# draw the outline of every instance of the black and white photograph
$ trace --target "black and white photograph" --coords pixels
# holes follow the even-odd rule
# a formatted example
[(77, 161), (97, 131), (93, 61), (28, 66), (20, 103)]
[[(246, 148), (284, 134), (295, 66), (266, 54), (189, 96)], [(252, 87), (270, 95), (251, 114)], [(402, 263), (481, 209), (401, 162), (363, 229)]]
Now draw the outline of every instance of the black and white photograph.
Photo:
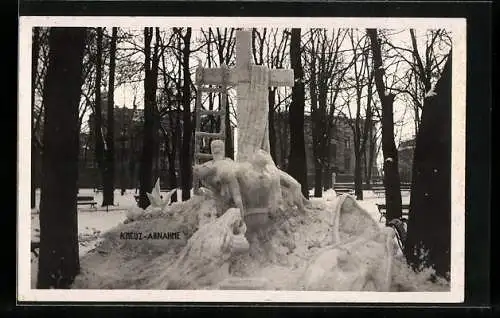
[(18, 300), (35, 301), (98, 301), (295, 302), (462, 302), (464, 298), (465, 230), (465, 188), (466, 22), (458, 18), (339, 18), (205, 17), (47, 17), (20, 16), (19, 69), (18, 195), (24, 194), (18, 201)]

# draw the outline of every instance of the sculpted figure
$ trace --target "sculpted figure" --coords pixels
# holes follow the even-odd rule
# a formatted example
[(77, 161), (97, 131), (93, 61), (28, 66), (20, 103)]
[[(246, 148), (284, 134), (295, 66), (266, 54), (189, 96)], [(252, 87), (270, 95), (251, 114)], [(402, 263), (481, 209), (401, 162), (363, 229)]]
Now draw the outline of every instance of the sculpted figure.
[(283, 190), (289, 203), (295, 204), (300, 210), (304, 210), (304, 202), (308, 201), (302, 196), (300, 184), (288, 174), (278, 169), (269, 154), (263, 150), (258, 150), (245, 162), (236, 162), (231, 159), (223, 157), (224, 143), (219, 140), (214, 140), (211, 145), (213, 159), (203, 164), (194, 166), (194, 173), (201, 181), (202, 186), (210, 191), (215, 199), (218, 216), (233, 206), (240, 210), (250, 232), (267, 223), (270, 215), (276, 212), (283, 201)]
[(200, 179), (203, 187), (209, 190), (210, 194), (213, 195), (216, 203), (217, 212), (217, 216), (219, 216), (231, 207), (239, 208), (241, 213), (244, 214), (244, 209), (238, 184), (234, 170), (236, 164), (232, 159), (224, 157), (225, 147), (223, 140), (213, 140), (211, 143), (211, 151), (213, 159), (202, 164), (193, 166), (193, 174)]

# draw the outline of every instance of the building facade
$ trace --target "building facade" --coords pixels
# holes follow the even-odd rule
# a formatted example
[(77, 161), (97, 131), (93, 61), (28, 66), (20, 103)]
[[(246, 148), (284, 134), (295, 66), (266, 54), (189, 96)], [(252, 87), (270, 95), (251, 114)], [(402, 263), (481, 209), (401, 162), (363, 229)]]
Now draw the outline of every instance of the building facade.
[[(324, 171), (323, 184), (329, 186), (330, 184), (332, 173), (336, 172), (336, 182), (354, 182), (355, 161), (354, 142), (354, 134), (351, 127), (345, 118), (335, 118), (335, 123), (329, 143), (329, 161), (326, 165), (329, 171)], [(280, 168), (286, 167), (289, 150), (289, 135), (288, 113), (277, 113), (275, 117), (276, 145), (276, 159), (277, 163)], [(308, 186), (313, 189), (315, 172), (313, 146), (312, 121), (310, 115), (306, 115), (304, 119), (304, 130), (306, 149), (306, 154), (308, 178)], [(378, 170), (376, 165), (375, 154), (372, 166), (372, 179), (378, 177)], [(365, 174), (364, 160), (362, 160), (362, 173)]]
[(401, 182), (410, 183), (412, 178), (412, 167), (415, 145), (415, 138), (404, 141), (401, 142), (398, 148), (398, 165), (400, 177)]

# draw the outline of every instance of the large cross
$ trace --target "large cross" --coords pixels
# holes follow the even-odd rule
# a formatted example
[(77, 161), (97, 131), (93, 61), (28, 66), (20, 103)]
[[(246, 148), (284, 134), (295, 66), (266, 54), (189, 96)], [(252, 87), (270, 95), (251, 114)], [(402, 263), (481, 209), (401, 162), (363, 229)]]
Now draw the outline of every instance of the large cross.
[(196, 82), (200, 84), (211, 85), (221, 85), (236, 86), (237, 92), (238, 149), (237, 161), (245, 161), (248, 157), (259, 149), (269, 152), (268, 115), (268, 87), (294, 86), (294, 74), (292, 69), (275, 69), (271, 70), (265, 66), (256, 66), (252, 62), (251, 31), (239, 30), (236, 34), (236, 66), (232, 70), (226, 67), (216, 68), (198, 68), (196, 75)]

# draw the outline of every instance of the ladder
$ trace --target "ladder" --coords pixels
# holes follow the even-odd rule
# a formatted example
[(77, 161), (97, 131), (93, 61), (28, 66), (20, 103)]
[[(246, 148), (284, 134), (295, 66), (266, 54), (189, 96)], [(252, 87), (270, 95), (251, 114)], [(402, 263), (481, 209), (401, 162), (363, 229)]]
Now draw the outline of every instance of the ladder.
[[(212, 154), (210, 152), (202, 152), (201, 145), (205, 138), (213, 140), (218, 139), (224, 141), (226, 137), (226, 126), (225, 128), (226, 119), (227, 89), (226, 78), (223, 78), (222, 83), (210, 86), (204, 85), (201, 81), (202, 76), (198, 77), (196, 83), (197, 87), (197, 91), (195, 105), (195, 113), (194, 154), (194, 160), (195, 164), (200, 164), (212, 159)], [(201, 120), (203, 115), (212, 115), (220, 118), (220, 128), (218, 132), (201, 131)], [(214, 94), (220, 93), (220, 100), (218, 110), (207, 110), (202, 107), (202, 97), (203, 93)], [(196, 193), (199, 187), (199, 180), (195, 175), (193, 178), (193, 186)], [(203, 72), (203, 68), (199, 68), (196, 72)]]

